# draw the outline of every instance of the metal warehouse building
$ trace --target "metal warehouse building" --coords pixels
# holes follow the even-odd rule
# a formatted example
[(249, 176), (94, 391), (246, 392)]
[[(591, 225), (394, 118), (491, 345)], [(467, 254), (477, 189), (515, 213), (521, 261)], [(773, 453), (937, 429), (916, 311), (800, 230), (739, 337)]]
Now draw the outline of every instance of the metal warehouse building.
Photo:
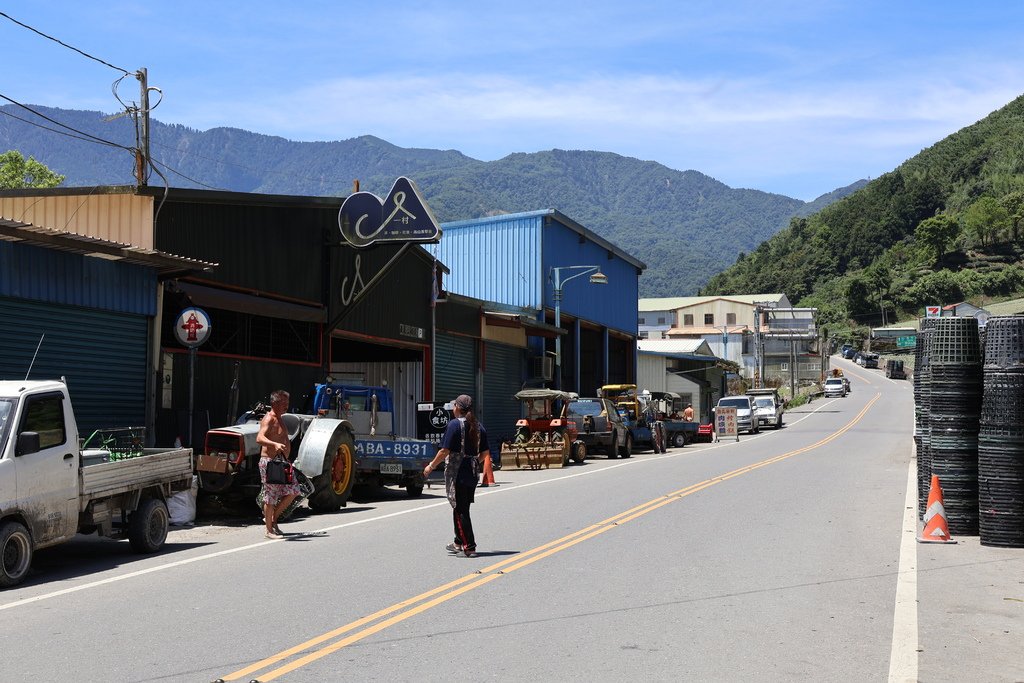
[[(523, 384), (557, 386), (591, 396), (604, 384), (636, 381), (636, 361), (638, 278), (646, 266), (634, 257), (554, 209), (550, 209), (442, 224), (443, 236), (439, 244), (429, 249), (452, 270), (445, 283), (448, 291), (482, 300), (533, 311), (537, 322), (554, 325), (557, 311), (563, 335), (530, 336), (525, 367), (521, 374)], [(472, 347), (468, 338), (457, 338), (438, 330), (436, 343), (439, 357), (447, 346), (460, 346), (460, 357), (468, 357), (485, 373), (480, 350)], [(555, 359), (556, 338), (561, 337), (561, 379)], [(596, 273), (603, 275), (608, 284), (594, 284), (588, 277)]]

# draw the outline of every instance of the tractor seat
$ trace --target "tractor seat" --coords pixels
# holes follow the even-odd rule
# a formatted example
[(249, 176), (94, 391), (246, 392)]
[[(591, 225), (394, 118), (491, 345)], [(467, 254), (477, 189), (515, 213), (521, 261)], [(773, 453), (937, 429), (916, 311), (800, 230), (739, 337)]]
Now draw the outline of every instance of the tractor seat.
[(297, 414), (286, 413), (281, 416), (281, 420), (288, 434), (289, 441), (294, 442), (300, 435), (302, 430), (303, 422)]

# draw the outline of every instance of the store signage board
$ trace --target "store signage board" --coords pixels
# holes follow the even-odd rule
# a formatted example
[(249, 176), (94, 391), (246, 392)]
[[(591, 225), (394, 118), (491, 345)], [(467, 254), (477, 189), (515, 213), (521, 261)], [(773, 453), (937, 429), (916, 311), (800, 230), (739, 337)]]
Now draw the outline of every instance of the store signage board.
[(935, 318), (941, 316), (941, 306), (926, 306), (925, 308), (926, 318)]
[(716, 430), (716, 434), (718, 438), (725, 436), (734, 436), (738, 442), (738, 432), (736, 415), (737, 411), (737, 407), (728, 407), (718, 406), (715, 412)]
[(437, 243), (441, 236), (440, 226), (415, 183), (409, 178), (399, 177), (384, 200), (369, 192), (355, 192), (344, 200), (338, 215), (339, 229), (344, 240), (353, 247), (362, 248), (383, 242), (414, 243)]

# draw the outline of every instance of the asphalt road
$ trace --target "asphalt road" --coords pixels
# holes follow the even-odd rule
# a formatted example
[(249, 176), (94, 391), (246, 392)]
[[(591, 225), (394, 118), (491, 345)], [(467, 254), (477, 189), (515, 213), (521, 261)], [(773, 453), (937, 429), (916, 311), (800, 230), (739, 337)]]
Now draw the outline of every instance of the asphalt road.
[(194, 681), (486, 680), (951, 681), (1024, 681), (1024, 550), (982, 548), (975, 537), (953, 545), (916, 545), (908, 503), (914, 505), (911, 384), (889, 381), (880, 372), (833, 361), (848, 371), (854, 391), (844, 399), (819, 400), (788, 413), (782, 430), (617, 461), (597, 456), (582, 465), (542, 472), (496, 472), (499, 486), (480, 490), (473, 511), (480, 557), (451, 557), (443, 550), (451, 535), (451, 510), (438, 486), (413, 500), (398, 490), (383, 490), (335, 514), (309, 515), (284, 525), (288, 540), (266, 541), (259, 523), (209, 524), (172, 531), (166, 550), (155, 556), (133, 556), (124, 542), (87, 537), (38, 553), (29, 581), (0, 595), (1, 680)]

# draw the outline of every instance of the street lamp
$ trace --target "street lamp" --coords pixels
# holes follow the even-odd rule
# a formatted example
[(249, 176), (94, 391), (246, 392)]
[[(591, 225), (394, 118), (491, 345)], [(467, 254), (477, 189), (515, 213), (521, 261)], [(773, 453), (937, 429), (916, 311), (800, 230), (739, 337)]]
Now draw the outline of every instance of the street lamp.
[[(553, 283), (553, 294), (555, 319), (553, 324), (560, 329), (560, 307), (562, 296), (562, 289), (566, 283), (576, 278), (586, 275), (590, 275), (589, 281), (593, 284), (608, 284), (608, 277), (601, 272), (599, 266), (581, 265), (577, 266), (551, 267), (549, 277)], [(562, 390), (561, 365), (561, 333), (557, 333), (555, 341), (556, 388)], [(563, 279), (562, 275), (563, 271), (580, 271)]]

